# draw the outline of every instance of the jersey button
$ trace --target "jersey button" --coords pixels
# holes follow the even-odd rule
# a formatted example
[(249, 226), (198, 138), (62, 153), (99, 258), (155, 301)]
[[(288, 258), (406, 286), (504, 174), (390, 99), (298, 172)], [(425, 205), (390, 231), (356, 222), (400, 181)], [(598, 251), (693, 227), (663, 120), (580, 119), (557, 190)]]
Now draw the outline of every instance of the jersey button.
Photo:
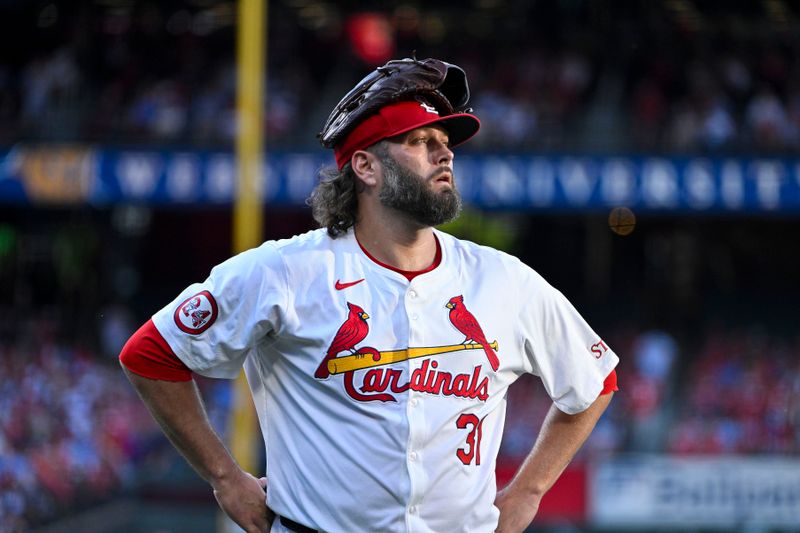
[(417, 508), (416, 506), (413, 506), (409, 507), (409, 513), (412, 514), (416, 514), (417, 512)]
[(418, 320), (418, 316), (415, 312), (414, 314), (412, 314), (410, 318), (414, 321)]
[(411, 299), (415, 299), (417, 296), (417, 295), (416, 291), (412, 290), (411, 289), (408, 293), (408, 295)]
[(417, 460), (418, 456), (419, 455), (415, 452), (411, 452), (409, 455), (409, 458), (412, 462)]
[(419, 403), (419, 399), (416, 398), (412, 398), (409, 403), (412, 407), (416, 407)]

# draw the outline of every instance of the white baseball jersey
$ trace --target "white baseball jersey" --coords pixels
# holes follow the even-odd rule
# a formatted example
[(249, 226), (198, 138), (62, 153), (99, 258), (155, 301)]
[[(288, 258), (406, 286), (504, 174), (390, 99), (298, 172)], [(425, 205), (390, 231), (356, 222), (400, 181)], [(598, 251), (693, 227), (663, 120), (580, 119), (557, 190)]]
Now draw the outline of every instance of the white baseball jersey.
[(619, 359), (590, 328), (564, 296), (515, 257), (435, 231), (443, 253), (439, 266), (408, 281), (404, 276), (369, 259), (351, 232), (333, 240), (321, 229), (285, 240), (266, 242), (215, 267), (205, 282), (193, 285), (153, 317), (154, 323), (179, 358), (193, 371), (209, 377), (235, 378), (243, 364), (252, 391), (267, 452), (268, 504), (276, 513), (318, 530), (334, 532), (456, 531), (487, 532), (495, 530), (500, 512), (492, 505), (496, 494), (495, 463), (503, 430), (507, 389), (523, 372), (538, 375), (558, 408), (570, 415), (584, 410), (599, 396), (605, 379)]

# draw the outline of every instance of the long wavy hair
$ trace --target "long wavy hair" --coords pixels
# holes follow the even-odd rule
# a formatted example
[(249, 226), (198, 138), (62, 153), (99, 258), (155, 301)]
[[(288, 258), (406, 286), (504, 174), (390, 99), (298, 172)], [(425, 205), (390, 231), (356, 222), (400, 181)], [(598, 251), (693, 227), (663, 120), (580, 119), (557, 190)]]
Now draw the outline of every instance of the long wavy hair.
[[(349, 162), (340, 170), (334, 166), (321, 169), (319, 176), (320, 180), (306, 202), (312, 209), (313, 218), (321, 227), (325, 227), (332, 239), (344, 234), (357, 222), (358, 208), (358, 192), (363, 191), (364, 184), (358, 180)], [(388, 156), (388, 150), (384, 140), (366, 149), (381, 158)]]

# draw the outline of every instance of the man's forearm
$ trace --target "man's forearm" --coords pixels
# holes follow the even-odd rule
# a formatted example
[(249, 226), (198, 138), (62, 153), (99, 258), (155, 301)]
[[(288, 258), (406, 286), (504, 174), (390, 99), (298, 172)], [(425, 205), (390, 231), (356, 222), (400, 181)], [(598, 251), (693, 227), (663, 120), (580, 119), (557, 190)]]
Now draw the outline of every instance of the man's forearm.
[(553, 405), (548, 413), (532, 450), (521, 466), (511, 483), (515, 490), (534, 497), (541, 497), (549, 490), (587, 439), (602, 414), (610, 402), (613, 392), (601, 396), (583, 412), (573, 415), (565, 414)]
[(140, 376), (127, 369), (123, 365), (126, 375), (167, 437), (198, 473), (202, 477), (213, 485), (226, 478), (240, 473), (240, 469), (210, 424), (200, 396), (194, 381), (176, 382), (154, 380)]
[(568, 415), (552, 406), (546, 417), (532, 450), (508, 486), (498, 493), (495, 504), (501, 512), (497, 533), (517, 533), (526, 529), (536, 515), (541, 498), (550, 489), (585, 441), (609, 403), (613, 392), (599, 397), (591, 406), (584, 411), (575, 415)]
[(266, 478), (257, 479), (239, 467), (211, 426), (200, 396), (194, 381), (178, 382), (154, 380), (140, 376), (130, 371), (123, 365), (126, 375), (168, 438), (198, 473), (212, 485), (215, 498), (225, 513), (247, 533), (269, 531), (274, 515), (265, 503)]

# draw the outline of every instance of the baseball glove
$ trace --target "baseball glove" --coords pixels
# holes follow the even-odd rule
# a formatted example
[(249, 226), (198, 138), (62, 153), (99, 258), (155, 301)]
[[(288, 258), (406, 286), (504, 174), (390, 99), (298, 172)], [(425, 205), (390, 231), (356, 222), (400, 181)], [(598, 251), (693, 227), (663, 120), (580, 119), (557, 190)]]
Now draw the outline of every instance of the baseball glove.
[(420, 96), (436, 108), (441, 116), (469, 110), (465, 108), (470, 95), (465, 72), (460, 67), (432, 58), (420, 60), (412, 57), (399, 60), (392, 60), (365, 77), (337, 104), (327, 120), (322, 130), (317, 137), (324, 148), (333, 148), (360, 122), (387, 104)]

